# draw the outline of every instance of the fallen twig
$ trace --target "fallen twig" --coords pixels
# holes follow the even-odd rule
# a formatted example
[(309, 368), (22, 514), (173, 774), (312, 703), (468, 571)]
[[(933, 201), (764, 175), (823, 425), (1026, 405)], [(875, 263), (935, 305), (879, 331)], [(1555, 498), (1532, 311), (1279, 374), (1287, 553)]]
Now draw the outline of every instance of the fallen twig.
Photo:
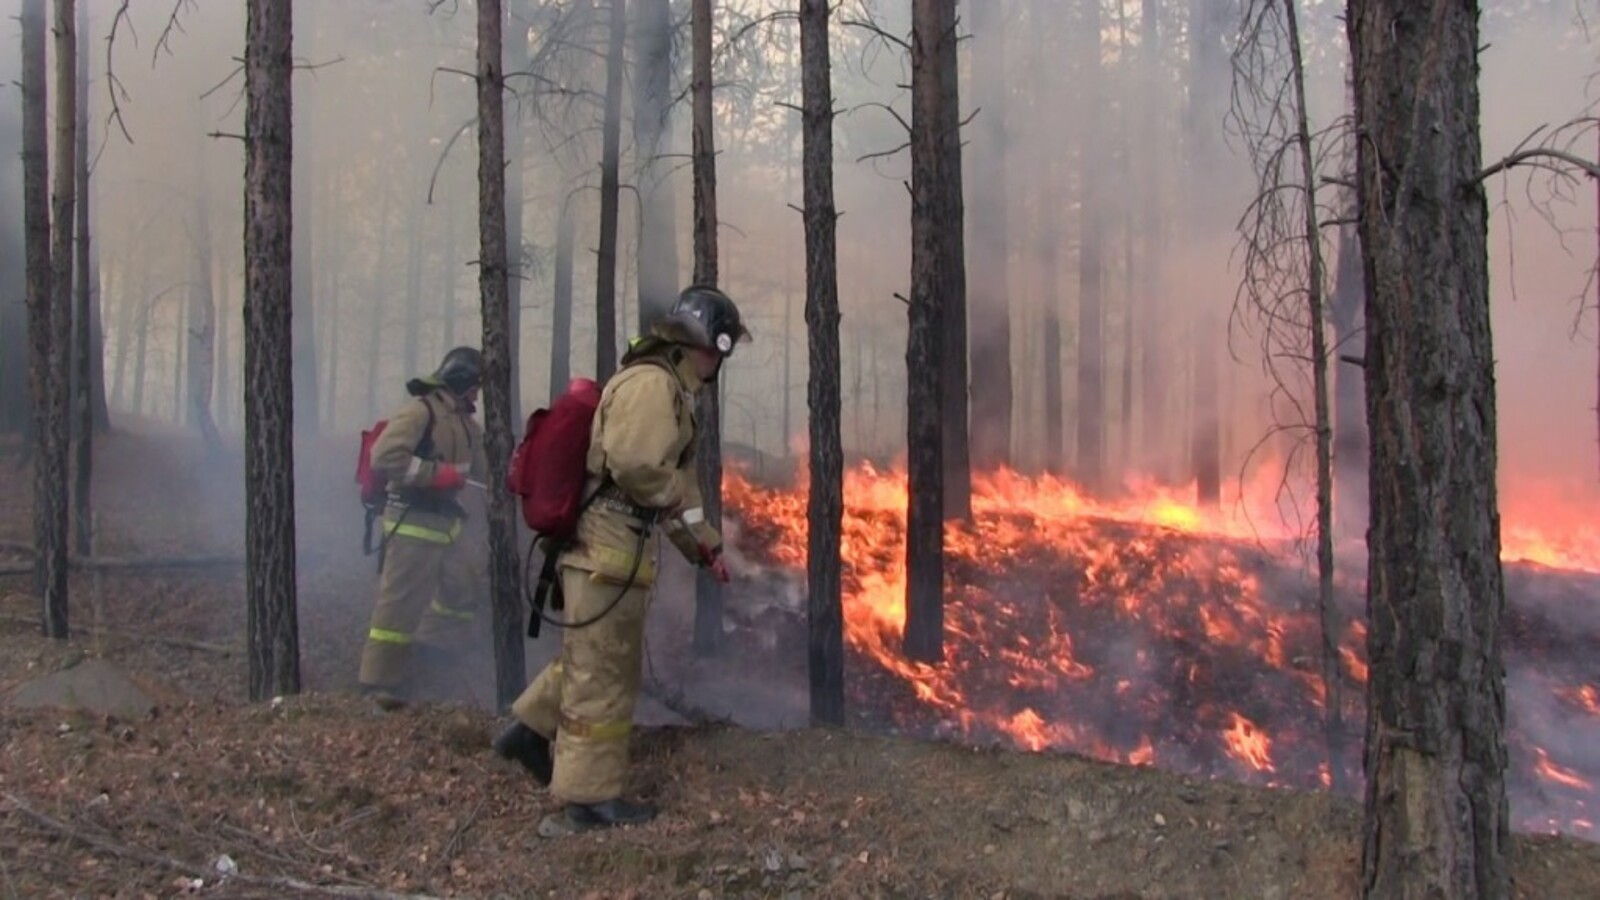
[[(123, 631), (95, 625), (74, 625), (73, 629), (87, 632), (91, 634), (102, 634), (137, 641), (150, 641), (200, 651), (225, 655), (229, 655), (239, 652), (241, 648), (229, 645), (161, 635)], [(39, 620), (35, 617), (11, 615), (0, 615), (0, 622), (28, 625), (39, 625)]]
[(108, 837), (92, 834), (33, 809), (14, 794), (6, 793), (4, 798), (16, 812), (36, 824), (62, 836), (124, 859), (174, 870), (196, 879), (228, 881), (254, 886), (368, 900), (434, 900), (428, 895), (399, 893), (366, 886), (342, 886), (324, 885), (284, 876), (255, 876), (236, 873), (225, 876), (205, 867), (192, 864), (177, 858), (121, 844)]

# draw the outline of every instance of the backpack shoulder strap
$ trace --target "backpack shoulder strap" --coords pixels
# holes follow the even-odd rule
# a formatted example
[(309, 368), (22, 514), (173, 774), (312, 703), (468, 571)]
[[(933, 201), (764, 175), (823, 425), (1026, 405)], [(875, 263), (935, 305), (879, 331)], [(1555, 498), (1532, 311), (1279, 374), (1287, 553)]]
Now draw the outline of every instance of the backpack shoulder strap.
[(424, 430), (416, 446), (414, 454), (419, 457), (426, 459), (431, 457), (434, 449), (433, 444), (433, 432), (436, 416), (432, 402), (426, 397), (419, 398), (426, 409), (427, 418)]

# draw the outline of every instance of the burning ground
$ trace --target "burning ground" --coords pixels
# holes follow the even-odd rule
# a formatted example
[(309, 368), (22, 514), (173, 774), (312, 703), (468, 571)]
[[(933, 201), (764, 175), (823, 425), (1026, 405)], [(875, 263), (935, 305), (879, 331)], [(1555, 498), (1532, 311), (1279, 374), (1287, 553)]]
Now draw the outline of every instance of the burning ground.
[[(767, 897), (963, 896), (1025, 898), (1340, 898), (1354, 895), (1361, 848), (1357, 805), (1331, 793), (1263, 787), (1318, 784), (1315, 707), (1304, 577), (1244, 528), (1197, 519), (1180, 504), (1149, 501), (1121, 513), (1079, 505), (1063, 487), (1058, 513), (1042, 514), (1034, 483), (985, 484), (978, 529), (953, 554), (952, 662), (948, 675), (896, 663), (895, 479), (857, 476), (850, 485), (851, 731), (674, 727), (656, 706), (636, 734), (631, 789), (662, 803), (663, 819), (643, 829), (550, 842), (533, 834), (551, 799), (486, 749), (499, 720), (482, 709), (487, 671), (462, 672), (447, 702), (382, 716), (350, 695), (372, 589), (342, 443), (301, 446), (301, 636), (307, 694), (276, 706), (243, 702), (243, 578), (231, 567), (73, 573), (77, 635), (66, 644), (40, 639), (26, 577), (0, 576), (0, 699), (25, 682), (95, 656), (126, 670), (160, 705), (143, 717), (0, 708), (0, 897), (183, 895), (274, 897), (343, 893), (347, 896)], [(672, 565), (651, 616), (651, 667), (695, 702), (762, 728), (804, 722), (804, 627), (794, 613), (803, 497), (735, 481), (745, 565), (731, 597), (727, 653), (711, 662), (688, 658), (688, 573)], [(1511, 689), (1519, 734), (1538, 734), (1552, 773), (1542, 778), (1519, 749), (1515, 813), (1530, 828), (1529, 796), (1564, 822), (1587, 795), (1561, 777), (1591, 780), (1578, 706), (1595, 698), (1579, 675), (1594, 632), (1579, 614), (1596, 589), (1590, 576), (1517, 567), (1507, 573), (1517, 608), (1510, 643), (1544, 665), (1514, 664)], [(102, 554), (125, 558), (236, 553), (242, 546), (240, 495), (194, 475), (209, 468), (191, 440), (122, 431), (103, 441), (97, 482)], [(1511, 845), (1518, 899), (1600, 895), (1600, 844), (1525, 833)], [(4, 548), (27, 540), (29, 471), (0, 462), (0, 567), (21, 559)], [(1087, 754), (1015, 752), (1010, 746), (1076, 748)], [(1077, 519), (1088, 545), (1044, 547), (1074, 534)], [(906, 740), (895, 732), (949, 736), (940, 742)], [(536, 660), (554, 641), (530, 645)]]
[[(858, 719), (888, 721), (911, 733), (1082, 754), (1103, 760), (1270, 786), (1323, 789), (1332, 783), (1322, 721), (1327, 700), (1320, 674), (1315, 586), (1290, 538), (1271, 529), (1273, 515), (1193, 509), (1171, 492), (1135, 485), (1117, 502), (1097, 502), (1063, 481), (1004, 472), (976, 479), (973, 523), (947, 529), (947, 661), (937, 668), (906, 661), (899, 650), (904, 614), (904, 481), (863, 465), (846, 476), (844, 533), (846, 642), (851, 652), (849, 681)], [(1506, 654), (1512, 809), (1518, 828), (1595, 838), (1600, 772), (1600, 577), (1577, 566), (1599, 558), (1578, 528), (1551, 541), (1536, 528), (1510, 524), (1507, 556), (1553, 560), (1566, 570), (1521, 561), (1507, 566)], [(741, 476), (730, 485), (731, 504), (741, 515), (740, 548), (752, 566), (767, 566), (774, 582), (801, 577), (805, 554), (805, 492), (759, 485)], [(1359, 557), (1347, 549), (1336, 588), (1344, 629), (1341, 641), (1343, 740), (1337, 762), (1341, 786), (1353, 794), (1361, 779), (1360, 747), (1366, 668)]]

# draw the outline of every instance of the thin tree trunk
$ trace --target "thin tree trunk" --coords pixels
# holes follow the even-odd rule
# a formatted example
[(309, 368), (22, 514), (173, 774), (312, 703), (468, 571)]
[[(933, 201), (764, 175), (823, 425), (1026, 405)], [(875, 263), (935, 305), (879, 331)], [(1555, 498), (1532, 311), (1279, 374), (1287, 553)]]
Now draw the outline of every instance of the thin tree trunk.
[(642, 210), (637, 252), (637, 304), (639, 333), (646, 334), (654, 321), (668, 311), (677, 292), (678, 268), (675, 217), (675, 195), (667, 166), (660, 157), (669, 149), (662, 146), (669, 136), (672, 89), (672, 25), (670, 0), (636, 0), (634, 8), (635, 45), (639, 75), (635, 79), (633, 131), (638, 157), (638, 179)]
[(565, 389), (571, 378), (574, 243), (575, 239), (575, 213), (571, 207), (574, 195), (569, 193), (560, 208), (558, 215), (553, 281), (552, 322), (549, 386), (549, 398), (552, 403)]
[(245, 259), (245, 431), (247, 628), (249, 652), (249, 696), (255, 702), (300, 691), (296, 575), (294, 468), (294, 412), (296, 379), (293, 365), (292, 290), (292, 14), (289, 0), (248, 0), (245, 60), (246, 124), (244, 255)]
[(117, 283), (119, 290), (112, 295), (120, 298), (116, 318), (115, 364), (110, 391), (110, 406), (124, 411), (128, 378), (127, 372), (131, 354), (131, 339), (135, 330), (136, 314), (148, 285), (148, 268), (135, 288), (124, 264), (117, 266)]
[[(711, 65), (712, 43), (712, 0), (691, 0), (692, 64), (692, 115), (694, 283), (715, 288), (719, 281), (718, 218)], [(706, 520), (713, 527), (721, 530), (722, 484), (721, 429), (718, 393), (715, 385), (701, 392), (697, 400), (697, 467), (702, 486)], [(720, 584), (702, 567), (696, 572), (696, 605), (693, 646), (697, 656), (715, 655), (720, 645), (723, 617), (723, 600)]]
[[(71, 76), (73, 31), (69, 19), (64, 34), (57, 28), (57, 67), (65, 66), (69, 77), (62, 79), (58, 70), (58, 128), (66, 128), (64, 146), (58, 142), (57, 181), (67, 184), (64, 192), (58, 184), (56, 215), (66, 220), (52, 236), (47, 152), (46, 9), (44, 0), (25, 0), (21, 14), (22, 38), (24, 208), (30, 372), (33, 406), (35, 591), (42, 604), (43, 633), (62, 640), (68, 636), (67, 597), (67, 525), (66, 432), (64, 362), (69, 348), (64, 336), (67, 306), (57, 303), (61, 290), (54, 267), (63, 257), (54, 257), (52, 244), (70, 241), (74, 95)], [(66, 258), (68, 291), (70, 298), (70, 258)], [(67, 172), (58, 171), (64, 161)], [(63, 105), (68, 116), (60, 117)]]
[[(1331, 789), (1337, 793), (1344, 788), (1342, 761), (1342, 698), (1338, 641), (1341, 630), (1334, 594), (1332, 433), (1328, 377), (1329, 357), (1327, 342), (1324, 294), (1326, 275), (1316, 203), (1302, 202), (1308, 266), (1307, 301), (1311, 335), (1316, 449), (1318, 603), (1321, 626), (1322, 675), (1325, 692), (1325, 733)], [(1304, 69), (1295, 0), (1284, 0), (1283, 7), (1289, 42), (1299, 156), (1302, 173), (1302, 185), (1308, 197), (1314, 197), (1317, 181), (1305, 94)]]
[[(77, 42), (74, 0), (56, 0), (54, 25), (56, 76), (54, 165), (52, 169), (50, 356), (51, 404), (41, 428), (48, 436), (49, 456), (36, 458), (35, 464), (52, 485), (45, 503), (51, 542), (59, 541), (60, 553), (66, 554), (68, 545), (69, 453), (71, 400), (68, 391), (71, 378), (74, 254), (77, 106), (76, 70)], [(59, 593), (52, 596), (43, 580), (38, 584), (45, 603), (46, 635), (64, 639), (68, 634), (67, 585), (63, 576)]]
[(943, 660), (943, 511), (946, 443), (943, 434), (945, 366), (941, 357), (949, 351), (943, 337), (945, 302), (952, 292), (948, 280), (952, 272), (943, 257), (948, 250), (947, 222), (940, 219), (949, 210), (942, 183), (953, 175), (945, 167), (949, 160), (940, 129), (948, 123), (943, 67), (949, 58), (942, 45), (954, 41), (954, 0), (912, 0), (911, 222), (912, 226), (911, 296), (908, 311), (907, 390), (907, 435), (909, 495), (907, 530), (907, 590), (904, 650), (910, 659), (934, 663)]
[(500, 487), (505, 484), (513, 431), (511, 386), (513, 353), (508, 283), (507, 199), (504, 109), (504, 72), (502, 66), (502, 12), (500, 0), (478, 0), (477, 45), (477, 80), (479, 164), (479, 267), (483, 336), (486, 451), (490, 468), (488, 497), (490, 590), (492, 598), (497, 707), (507, 710), (526, 684), (516, 527), (511, 495)]
[(806, 316), (809, 352), (808, 391), (809, 426), (808, 555), (808, 657), (811, 721), (817, 725), (844, 725), (843, 640), (841, 547), (843, 458), (840, 431), (840, 318), (837, 277), (836, 212), (833, 187), (833, 114), (829, 30), (829, 0), (799, 0), (803, 109), (803, 178), (806, 255)]
[(973, 270), (971, 285), (971, 452), (973, 464), (984, 469), (1013, 464), (1011, 438), (1014, 397), (1012, 380), (1009, 265), (1008, 194), (1006, 172), (1010, 161), (1007, 118), (1006, 11), (998, 0), (969, 4), (974, 40), (971, 63), (978, 116), (971, 167), (975, 184), (983, 187), (973, 194), (970, 256)]
[[(1190, 50), (1191, 84), (1187, 126), (1193, 149), (1191, 159), (1194, 178), (1226, 183), (1218, 172), (1230, 164), (1221, 138), (1230, 72), (1223, 41), (1234, 3), (1214, 0), (1191, 0)], [(1212, 297), (1202, 291), (1195, 294), (1191, 309), (1190, 352), (1193, 358), (1191, 460), (1198, 503), (1212, 507), (1221, 501), (1221, 435), (1219, 355), (1225, 352), (1226, 340)], [(1191, 225), (1199, 235), (1226, 224), (1218, 220), (1212, 193), (1191, 189)]]
[(221, 451), (221, 440), (211, 413), (215, 376), (216, 346), (216, 311), (213, 284), (215, 261), (210, 233), (204, 166), (202, 162), (198, 168), (195, 208), (194, 286), (190, 289), (187, 370), (190, 423), (197, 429), (210, 450), (214, 453)]
[[(514, 428), (522, 423), (521, 376), (521, 311), (523, 288), (529, 269), (523, 231), (526, 156), (525, 135), (520, 113), (521, 104), (514, 101), (509, 123), (504, 121), (504, 157), (506, 277), (506, 330), (508, 353), (508, 420)], [(523, 72), (530, 66), (527, 28), (507, 16), (506, 21), (512, 24), (509, 45), (502, 47), (504, 72)]]
[[(1052, 181), (1039, 201), (1037, 215), (1040, 225), (1036, 234), (1036, 256), (1040, 271), (1040, 303), (1043, 307), (1042, 346), (1044, 429), (1042, 452), (1043, 468), (1050, 472), (1061, 474), (1066, 459), (1062, 319), (1065, 302), (1060, 289), (1061, 263), (1058, 256), (1063, 230), (1063, 206), (1059, 196), (1065, 192), (1058, 181)], [(1059, 171), (1059, 165), (1048, 165), (1046, 170)]]
[[(231, 431), (235, 426), (235, 404), (238, 390), (235, 378), (232, 347), (235, 317), (231, 300), (231, 277), (228, 265), (230, 261), (227, 256), (219, 256), (212, 272), (214, 288), (217, 327), (214, 341), (216, 362), (215, 383), (216, 426), (223, 431)], [(336, 369), (330, 367), (330, 383)], [(325, 404), (325, 408), (332, 410), (332, 404)]]
[(1504, 898), (1510, 896), (1505, 680), (1500, 634), (1505, 605), (1496, 486), (1496, 403), (1487, 257), (1487, 202), (1481, 178), (1477, 2), (1421, 4), (1399, 0), (1350, 0), (1347, 17), (1354, 75), (1361, 241), (1367, 286), (1365, 367), (1372, 452), (1368, 595), (1369, 711), (1367, 725), (1363, 896), (1373, 898)]
[(137, 337), (135, 350), (132, 401), (133, 413), (137, 418), (145, 415), (144, 399), (147, 376), (147, 366), (149, 347), (149, 332), (154, 310), (154, 298), (146, 297), (140, 300), (141, 305), (137, 319)]
[[(1077, 347), (1078, 378), (1077, 389), (1075, 474), (1080, 482), (1091, 489), (1099, 489), (1103, 476), (1105, 407), (1103, 326), (1104, 208), (1102, 180), (1105, 176), (1104, 138), (1101, 129), (1090, 129), (1083, 138), (1079, 174), (1081, 222), (1078, 279), (1079, 296)], [(1079, 83), (1085, 108), (1085, 120), (1097, 122), (1105, 119), (1105, 105), (1102, 98), (1100, 57), (1101, 33), (1100, 0), (1084, 0), (1083, 44), (1081, 55), (1082, 76)]]
[[(76, 218), (74, 330), (73, 340), (74, 390), (73, 411), (75, 415), (77, 438), (73, 494), (74, 545), (77, 553), (86, 556), (92, 553), (92, 520), (91, 516), (92, 466), (95, 424), (92, 388), (94, 373), (93, 361), (98, 349), (93, 342), (91, 308), (96, 293), (91, 265), (88, 139), (88, 53), (77, 53), (75, 63), (76, 113), (74, 163)], [(88, 34), (87, 0), (76, 8), (77, 35)]]
[(188, 412), (185, 405), (185, 393), (186, 364), (189, 342), (187, 326), (188, 305), (175, 299), (172, 306), (174, 320), (173, 327), (172, 401), (171, 420), (174, 425), (180, 428), (190, 423)]
[(1139, 371), (1140, 387), (1140, 463), (1165, 468), (1170, 429), (1168, 421), (1174, 370), (1167, 358), (1169, 343), (1166, 322), (1169, 307), (1162, 293), (1163, 247), (1162, 184), (1167, 156), (1162, 152), (1161, 141), (1164, 118), (1164, 93), (1161, 78), (1161, 38), (1158, 0), (1142, 0), (1139, 57), (1141, 106), (1139, 147), (1141, 152), (1138, 179), (1140, 251), (1139, 292), (1141, 351)]
[(621, 103), (624, 84), (624, 47), (626, 32), (626, 0), (611, 0), (606, 77), (605, 109), (603, 122), (600, 227), (596, 292), (596, 378), (603, 382), (615, 372), (617, 363), (616, 277), (617, 261)]
[[(1338, 363), (1339, 356), (1356, 351), (1361, 325), (1361, 309), (1365, 299), (1360, 246), (1354, 224), (1341, 226), (1334, 289), (1330, 306), (1334, 335), (1333, 365), (1334, 371), (1333, 459), (1335, 496), (1334, 511), (1334, 533), (1343, 538), (1360, 539), (1364, 537), (1369, 517), (1367, 497), (1368, 449), (1363, 374), (1359, 366)], [(1348, 217), (1353, 223), (1356, 213), (1352, 199)]]
[(941, 275), (943, 297), (940, 306), (943, 345), (941, 403), (943, 412), (942, 515), (946, 520), (963, 521), (971, 519), (971, 469), (969, 439), (969, 353), (966, 287), (966, 264), (959, 80), (960, 76), (954, 5), (951, 1), (945, 33), (937, 45), (939, 90), (936, 131), (942, 173), (937, 188), (939, 242), (942, 248), (936, 262), (944, 269)]

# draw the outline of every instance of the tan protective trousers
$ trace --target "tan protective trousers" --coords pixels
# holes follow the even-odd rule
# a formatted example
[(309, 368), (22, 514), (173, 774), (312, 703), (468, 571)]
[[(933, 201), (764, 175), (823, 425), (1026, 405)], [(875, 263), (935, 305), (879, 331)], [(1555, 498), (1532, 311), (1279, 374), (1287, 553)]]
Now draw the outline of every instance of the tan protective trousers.
[(408, 680), (413, 645), (423, 643), (451, 650), (467, 649), (477, 609), (482, 599), (476, 589), (476, 569), (483, 562), (473, 554), (475, 549), (481, 553), (481, 546), (456, 536), (448, 541), (446, 532), (425, 528), (428, 538), (409, 536), (402, 532), (388, 537), (376, 600), (361, 661), (359, 679), (361, 685), (387, 689), (399, 688)]
[(561, 656), (549, 664), (517, 699), (511, 709), (518, 720), (546, 738), (554, 737), (554, 773), (550, 791), (567, 803), (596, 803), (619, 797), (624, 791), (628, 762), (629, 739), (640, 685), (645, 623), (650, 587), (633, 585), (617, 600), (623, 585), (582, 569), (564, 566), (559, 570), (565, 597), (565, 621), (588, 621), (616, 600), (615, 606), (592, 626), (564, 630)]

